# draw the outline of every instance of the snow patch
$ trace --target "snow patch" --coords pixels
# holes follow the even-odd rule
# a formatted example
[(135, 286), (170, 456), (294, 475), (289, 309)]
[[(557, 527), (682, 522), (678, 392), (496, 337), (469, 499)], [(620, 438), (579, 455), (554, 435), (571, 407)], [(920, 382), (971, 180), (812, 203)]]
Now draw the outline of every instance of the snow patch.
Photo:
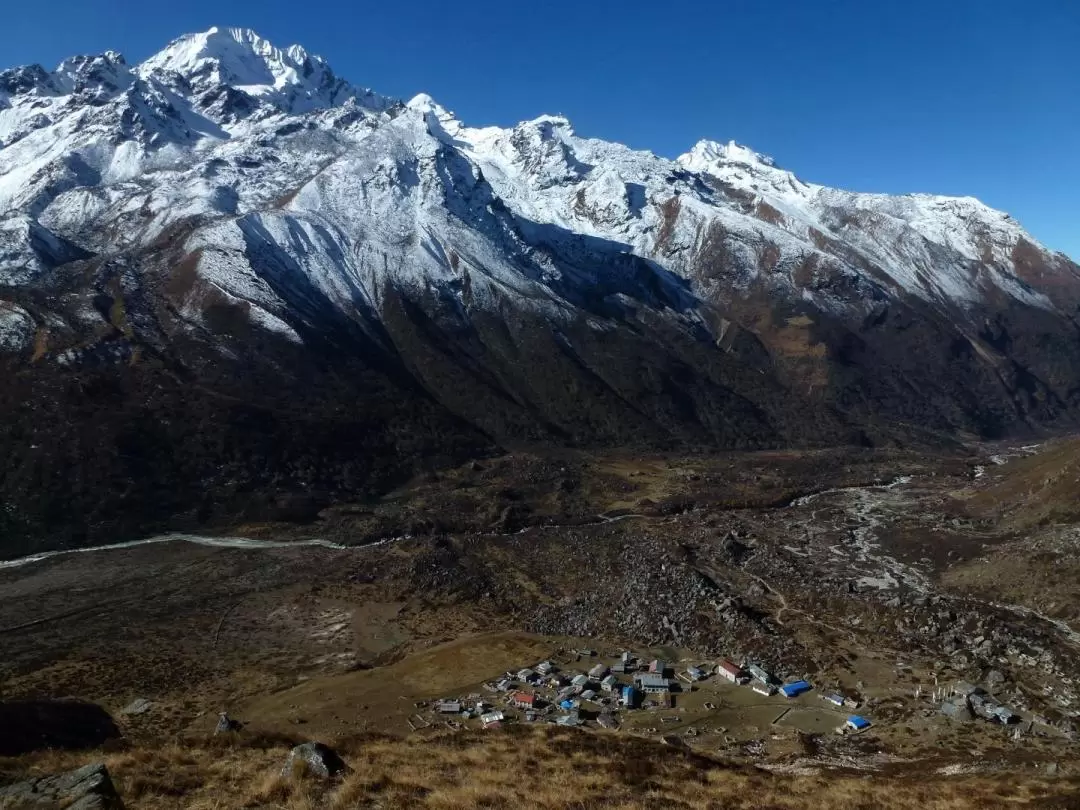
[(21, 307), (13, 303), (5, 301), (0, 301), (0, 350), (4, 351), (15, 352), (26, 350), (32, 345), (36, 329), (36, 325), (30, 313)]
[(719, 164), (730, 163), (740, 163), (750, 165), (776, 166), (773, 158), (755, 151), (732, 140), (725, 144), (709, 140), (701, 140), (687, 153), (678, 157), (676, 161), (691, 171), (708, 172), (717, 168)]

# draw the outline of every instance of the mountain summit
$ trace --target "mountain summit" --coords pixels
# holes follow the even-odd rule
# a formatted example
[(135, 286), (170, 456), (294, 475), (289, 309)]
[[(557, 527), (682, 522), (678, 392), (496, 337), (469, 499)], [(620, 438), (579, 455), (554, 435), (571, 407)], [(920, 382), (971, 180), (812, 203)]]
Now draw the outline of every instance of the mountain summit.
[(348, 83), (299, 46), (279, 49), (249, 30), (217, 29), (182, 37), (135, 67), (116, 53), (71, 58), (51, 72), (37, 65), (0, 72), (0, 359), (9, 381), (0, 395), (0, 442), (9, 470), (0, 481), (0, 534), (65, 542), (184, 515), (193, 520), (273, 511), (283, 500), (374, 492), (420, 466), (461, 458), (502, 442), (737, 447), (928, 441), (959, 434), (998, 436), (1075, 424), (1080, 404), (1080, 354), (1077, 341), (1080, 267), (1040, 245), (1012, 219), (969, 198), (861, 194), (810, 184), (746, 147), (703, 140), (676, 161), (576, 134), (567, 119), (547, 115), (511, 128), (471, 127), (424, 94), (405, 104)]
[(224, 86), (267, 102), (284, 112), (295, 114), (339, 106), (351, 100), (373, 109), (385, 109), (391, 102), (366, 90), (360, 90), (337, 78), (323, 59), (310, 55), (297, 44), (282, 51), (249, 29), (213, 27), (204, 33), (183, 36), (141, 65), (137, 72), (148, 80), (174, 72), (195, 88), (212, 91)]

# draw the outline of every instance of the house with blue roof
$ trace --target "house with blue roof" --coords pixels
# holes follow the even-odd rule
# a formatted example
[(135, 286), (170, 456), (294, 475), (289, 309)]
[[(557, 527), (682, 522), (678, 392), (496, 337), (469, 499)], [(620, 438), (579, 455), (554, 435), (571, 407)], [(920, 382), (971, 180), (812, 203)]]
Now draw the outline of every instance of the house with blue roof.
[(870, 721), (861, 716), (853, 715), (848, 718), (845, 724), (848, 729), (855, 732), (860, 732), (870, 727), (871, 725)]
[(786, 698), (794, 698), (811, 690), (812, 688), (810, 684), (804, 680), (800, 680), (795, 682), (781, 686), (779, 690)]

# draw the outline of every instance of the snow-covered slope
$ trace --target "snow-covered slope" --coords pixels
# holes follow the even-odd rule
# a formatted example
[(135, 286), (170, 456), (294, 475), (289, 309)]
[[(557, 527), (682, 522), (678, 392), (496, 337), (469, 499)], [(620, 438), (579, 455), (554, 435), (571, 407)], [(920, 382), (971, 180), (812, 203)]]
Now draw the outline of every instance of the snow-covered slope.
[[(760, 282), (764, 252), (770, 287), (788, 286), (826, 306), (860, 306), (858, 301), (829, 301), (818, 286), (792, 277), (795, 269), (813, 261), (817, 278), (837, 274), (946, 307), (974, 307), (987, 296), (1001, 293), (1036, 307), (1053, 308), (1053, 302), (1017, 274), (1012, 255), (1019, 244), (1050, 255), (1007, 216), (968, 198), (856, 194), (808, 184), (746, 147), (702, 141), (675, 162), (602, 141), (578, 137), (566, 119), (545, 116), (510, 129), (468, 127), (424, 95), (404, 106), (339, 79), (325, 62), (295, 45), (281, 50), (247, 29), (215, 29), (181, 37), (141, 64), (130, 67), (118, 53), (68, 59), (50, 73), (37, 65), (5, 71), (0, 77), (0, 216), (30, 217), (63, 240), (98, 254), (150, 244), (172, 223), (193, 216), (235, 216), (271, 208), (335, 163), (351, 163), (360, 143), (378, 127), (413, 128), (412, 147), (383, 157), (385, 172), (421, 160), (436, 145), (481, 175), (495, 197), (521, 220), (606, 240), (692, 281), (704, 242), (722, 231), (725, 248), (743, 266), (729, 278), (735, 292)], [(353, 221), (373, 214), (391, 221), (398, 211), (373, 211), (344, 196), (322, 217)], [(383, 199), (359, 198), (393, 209), (401, 202), (392, 192)], [(9, 266), (17, 247), (8, 239)], [(402, 114), (410, 123), (390, 123)]]
[[(0, 361), (28, 367), (25, 393), (82, 408), (66, 375), (107, 375), (107, 386), (132, 385), (137, 408), (161, 408), (176, 425), (186, 420), (170, 393), (181, 379), (226, 401), (326, 414), (327, 426), (379, 413), (362, 431), (395, 443), (404, 435), (488, 437), (590, 443), (680, 442), (742, 447), (839, 441), (875, 441), (924, 429), (995, 434), (1073, 419), (1080, 410), (1080, 267), (1041, 246), (1012, 219), (969, 198), (862, 194), (805, 183), (764, 156), (738, 144), (703, 141), (675, 160), (577, 134), (567, 119), (546, 115), (510, 128), (469, 126), (425, 94), (404, 103), (349, 84), (300, 46), (278, 48), (247, 29), (215, 29), (182, 37), (137, 66), (113, 52), (0, 72)], [(220, 447), (248, 446), (240, 420)], [(307, 468), (290, 461), (285, 479)]]
[[(773, 160), (736, 143), (700, 142), (677, 160), (689, 170), (711, 176), (771, 207), (784, 228), (809, 244), (820, 240), (818, 233), (841, 239), (883, 270), (893, 284), (911, 294), (943, 303), (977, 304), (990, 289), (998, 289), (1035, 306), (1052, 307), (1048, 298), (1027, 287), (1013, 272), (1011, 253), (1023, 241), (1046, 253), (1009, 215), (991, 209), (972, 197), (958, 198), (919, 194), (896, 196), (848, 192), (802, 182), (791, 172), (778, 168)], [(974, 264), (984, 264), (982, 273), (970, 272)], [(938, 250), (948, 252), (945, 262), (935, 255)]]
[(216, 92), (228, 87), (270, 104), (277, 109), (290, 114), (299, 114), (343, 105), (350, 101), (370, 110), (384, 110), (393, 104), (391, 100), (364, 89), (359, 89), (338, 78), (322, 58), (310, 55), (298, 44), (281, 51), (249, 29), (220, 29), (215, 27), (206, 32), (183, 36), (139, 66), (135, 73), (148, 80), (174, 74), (197, 90)]

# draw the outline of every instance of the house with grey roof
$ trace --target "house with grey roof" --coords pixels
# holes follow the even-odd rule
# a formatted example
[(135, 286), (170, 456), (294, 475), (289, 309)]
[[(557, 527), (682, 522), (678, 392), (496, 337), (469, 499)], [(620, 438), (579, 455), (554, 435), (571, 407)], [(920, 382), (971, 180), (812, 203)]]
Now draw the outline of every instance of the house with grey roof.
[(668, 692), (671, 688), (671, 682), (667, 678), (660, 674), (654, 673), (640, 673), (635, 676), (635, 681), (640, 691), (651, 694)]

